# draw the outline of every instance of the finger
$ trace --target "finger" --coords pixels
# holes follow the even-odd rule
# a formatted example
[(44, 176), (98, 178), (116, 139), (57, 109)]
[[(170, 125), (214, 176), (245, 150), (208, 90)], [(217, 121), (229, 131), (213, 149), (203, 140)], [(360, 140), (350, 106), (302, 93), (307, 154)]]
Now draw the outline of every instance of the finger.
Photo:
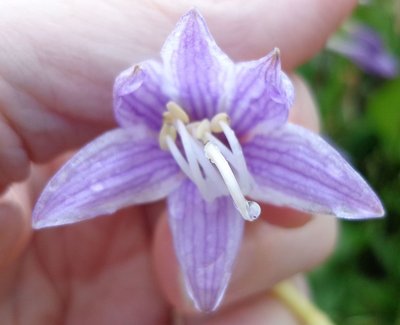
[(295, 91), (295, 100), (293, 106), (290, 111), (289, 120), (291, 122), (300, 125), (313, 131), (317, 133), (320, 131), (320, 125), (319, 112), (313, 96), (311, 91), (306, 83), (300, 76), (296, 75), (292, 75), (291, 78)]
[(32, 205), (43, 186), (48, 179), (50, 173), (54, 173), (55, 169), (64, 160), (63, 156), (44, 167), (32, 165), (32, 171), (29, 178), (25, 182), (12, 184), (6, 192), (0, 199), (0, 270), (16, 261), (21, 254), (25, 249), (31, 238), (32, 231), (31, 218)]
[[(336, 241), (337, 229), (335, 219), (327, 216), (316, 216), (302, 227), (286, 229), (261, 222), (252, 223), (247, 225), (242, 245), (236, 264), (231, 281), (222, 304), (222, 308), (238, 303), (264, 292), (280, 281), (301, 272), (307, 271), (319, 264), (332, 252)], [(157, 275), (162, 289), (167, 298), (177, 310), (186, 314), (196, 313), (191, 303), (184, 292), (181, 278), (172, 246), (172, 238), (164, 216), (159, 223), (155, 238), (153, 254)]]
[[(291, 312), (276, 296), (264, 292), (242, 303), (230, 306), (213, 314), (207, 315), (191, 316), (183, 317), (184, 321), (184, 324), (193, 325), (218, 325), (229, 324), (233, 325), (250, 324), (268, 324), (291, 325), (297, 325), (300, 323)], [(292, 282), (303, 295), (307, 295), (306, 285), (304, 279), (296, 277), (295, 281)]]
[(181, 1), (168, 6), (163, 6), (163, 10), (170, 16), (177, 18), (181, 14), (195, 5), (205, 16), (211, 30), (217, 41), (232, 57), (240, 60), (257, 58), (264, 55), (274, 47), (279, 47), (281, 50), (284, 66), (290, 70), (304, 62), (321, 49), (329, 36), (352, 10), (358, 1), (352, 1), (343, 0), (332, 2), (325, 0), (302, 0), (268, 1), (258, 0), (248, 1), (245, 6), (241, 0), (228, 1), (230, 2), (200, 1), (193, 1), (189, 3)]
[(31, 232), (29, 207), (29, 199), (25, 185), (17, 184), (12, 186), (0, 200), (0, 269), (4, 268), (14, 261), (22, 252), (30, 238)]
[(285, 207), (281, 207), (265, 204), (261, 204), (261, 213), (260, 218), (265, 221), (273, 225), (286, 228), (291, 228), (300, 227), (304, 225), (312, 219), (311, 215), (300, 211)]
[(299, 323), (295, 318), (277, 299), (272, 296), (267, 296), (265, 293), (260, 295), (240, 304), (233, 306), (222, 312), (218, 312), (215, 314), (199, 317), (191, 316), (184, 317), (184, 324), (191, 325), (220, 325), (229, 324), (233, 325), (252, 324), (268, 324), (291, 325), (298, 325)]
[[(161, 45), (180, 15), (195, 5), (202, 11), (222, 48), (236, 59), (255, 58), (263, 55), (276, 45), (282, 48), (284, 65), (290, 69), (302, 62), (318, 50), (328, 36), (351, 9), (355, 1), (341, 0), (334, 3), (330, 1), (269, 1), (253, 0), (245, 6), (239, 1), (227, 2), (202, 1), (182, 2), (165, 2), (119, 1), (112, 4), (105, 0), (73, 2), (36, 0), (27, 4), (26, 0), (0, 2), (0, 17), (2, 32), (0, 40), (4, 46), (0, 54), (0, 96), (2, 100), (0, 106), (1, 115), (12, 125), (13, 135), (6, 138), (7, 146), (15, 149), (16, 143), (10, 139), (16, 137), (23, 146), (26, 154), (34, 161), (45, 161), (68, 148), (79, 146), (106, 128), (115, 125), (112, 112), (111, 93), (113, 80), (119, 71), (129, 65), (158, 55)], [(22, 157), (13, 163), (18, 165), (18, 175), (8, 181), (18, 178), (29, 167)], [(295, 18), (287, 12), (297, 13)]]
[(0, 194), (6, 187), (10, 181), (19, 181), (24, 179), (28, 176), (29, 168), (29, 160), (19, 137), (15, 133), (13, 129), (8, 124), (8, 122), (3, 119), (0, 113)]
[(329, 216), (320, 215), (315, 217), (302, 227), (286, 229), (264, 223), (250, 224), (247, 228), (231, 284), (226, 296), (226, 304), (244, 299), (271, 287), (276, 283), (297, 273), (308, 271), (323, 262), (331, 253), (335, 246), (337, 234), (337, 220)]

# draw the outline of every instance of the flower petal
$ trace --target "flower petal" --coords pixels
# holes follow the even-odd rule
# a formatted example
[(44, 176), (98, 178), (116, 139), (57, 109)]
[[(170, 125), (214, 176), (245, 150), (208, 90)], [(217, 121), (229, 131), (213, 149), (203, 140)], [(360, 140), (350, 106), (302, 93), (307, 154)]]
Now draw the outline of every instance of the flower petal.
[(275, 128), (280, 126), (286, 122), (288, 118), (289, 110), (293, 104), (294, 98), (294, 91), (292, 83), (286, 75), (282, 72), (279, 54), (279, 50), (275, 49), (265, 57), (255, 61), (243, 62), (236, 65), (235, 72), (233, 89), (227, 92), (233, 96), (230, 100), (227, 112), (231, 119), (232, 123), (232, 127), (238, 135), (245, 133), (256, 125), (262, 123), (263, 128)]
[(197, 308), (203, 311), (211, 311), (218, 307), (226, 288), (231, 275), (231, 270), (241, 242), (244, 222), (229, 197), (221, 197), (211, 202), (207, 202), (202, 199), (196, 187), (190, 181), (186, 181), (173, 193), (168, 197), (170, 227), (173, 235), (176, 253), (184, 275), (187, 290)]
[(305, 129), (288, 123), (285, 127), (268, 133), (255, 135), (249, 142), (243, 145), (243, 149), (249, 169), (258, 187), (251, 195), (254, 198), (277, 205), (284, 205), (310, 212), (329, 213), (345, 218), (365, 218), (382, 216), (384, 212), (380, 201), (368, 185), (354, 169), (341, 157), (339, 153), (317, 135)]
[(369, 27), (360, 23), (352, 22), (345, 29), (345, 35), (335, 35), (328, 41), (327, 48), (348, 58), (355, 64), (368, 73), (377, 75), (384, 78), (395, 78), (399, 73), (399, 63), (396, 57), (393, 55), (386, 49), (380, 36), (376, 31)]
[(49, 182), (42, 193), (33, 211), (33, 227), (39, 228), (76, 222), (100, 215), (112, 213), (118, 209), (134, 204), (138, 204), (157, 200), (164, 197), (177, 185), (182, 176), (177, 165), (170, 154), (159, 149), (157, 141), (149, 136), (148, 132), (142, 128), (133, 129), (116, 129), (108, 132), (88, 144), (70, 159)]
[(182, 17), (175, 28), (166, 41), (161, 51), (161, 55), (165, 66), (165, 75), (167, 80), (164, 84), (166, 93), (170, 94), (172, 98), (186, 110), (191, 118), (197, 120), (213, 117), (217, 111), (220, 104), (221, 97), (224, 93), (224, 84), (228, 74), (233, 66), (231, 61), (220, 49), (211, 35), (202, 16), (195, 9), (190, 11)]
[(162, 113), (166, 110), (165, 106), (169, 99), (161, 90), (162, 78), (161, 80), (162, 68), (161, 63), (149, 60), (123, 71), (116, 79), (114, 86), (113, 100), (115, 117), (120, 126), (127, 127), (143, 124), (148, 126), (149, 128), (158, 132), (161, 128), (162, 124)]

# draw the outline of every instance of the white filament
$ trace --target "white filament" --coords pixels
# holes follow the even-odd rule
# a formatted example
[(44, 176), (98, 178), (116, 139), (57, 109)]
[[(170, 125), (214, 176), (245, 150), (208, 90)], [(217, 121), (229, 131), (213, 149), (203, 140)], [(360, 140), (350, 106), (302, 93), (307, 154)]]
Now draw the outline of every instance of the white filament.
[(197, 140), (190, 135), (185, 126), (181, 121), (176, 121), (176, 128), (181, 140), (186, 158), (186, 160), (170, 137), (167, 143), (168, 147), (172, 155), (182, 170), (186, 175), (189, 178), (196, 184), (204, 199), (211, 201), (219, 196), (224, 195), (226, 192), (222, 186), (220, 186), (220, 176), (207, 158), (205, 157), (203, 149), (203, 143)]
[(190, 178), (190, 174), (191, 175), (189, 166), (187, 162), (177, 147), (174, 140), (169, 136), (166, 137), (166, 142), (169, 150), (171, 154), (183, 172)]
[(234, 156), (234, 161), (236, 161), (240, 167), (240, 181), (242, 189), (245, 193), (250, 191), (251, 187), (251, 179), (250, 174), (247, 168), (247, 164), (246, 164), (241, 146), (234, 132), (227, 123), (221, 122), (220, 121), (220, 125), (229, 144)]
[(202, 176), (200, 168), (195, 154), (193, 150), (194, 148), (192, 138), (189, 134), (185, 126), (179, 119), (176, 123), (177, 131), (180, 135), (183, 147), (185, 151), (187, 160), (189, 164), (191, 172), (192, 172), (192, 176), (196, 182), (196, 184), (202, 192), (205, 191), (205, 182)]

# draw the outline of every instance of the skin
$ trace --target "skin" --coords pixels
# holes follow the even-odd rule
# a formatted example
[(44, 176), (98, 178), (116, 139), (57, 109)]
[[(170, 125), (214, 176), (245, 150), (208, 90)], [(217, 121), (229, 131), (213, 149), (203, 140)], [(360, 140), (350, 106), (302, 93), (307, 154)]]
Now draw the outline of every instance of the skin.
[[(286, 209), (263, 206), (263, 221), (247, 225), (245, 237), (231, 283), (221, 309), (212, 315), (197, 315), (182, 292), (179, 272), (174, 255), (163, 203), (125, 209), (113, 215), (73, 225), (32, 232), (30, 224), (32, 205), (48, 179), (69, 154), (69, 150), (79, 147), (102, 132), (116, 126), (112, 116), (111, 91), (114, 77), (123, 69), (132, 64), (157, 55), (163, 41), (181, 14), (194, 6), (201, 11), (220, 46), (236, 60), (257, 58), (276, 46), (281, 49), (284, 65), (289, 71), (315, 54), (338, 25), (350, 12), (356, 1), (335, 1), (307, 0), (266, 1), (254, 0), (242, 7), (239, 1), (168, 1), (95, 0), (78, 1), (12, 0), (0, 2), (0, 140), (0, 187), (2, 194), (0, 201), (0, 318), (3, 324), (170, 324), (177, 314), (189, 324), (298, 324), (285, 308), (267, 293), (276, 282), (313, 268), (326, 258), (334, 247), (336, 228), (334, 218), (323, 216), (312, 217)], [(310, 92), (300, 79), (294, 77), (297, 98), (290, 120), (318, 131), (318, 117)]]

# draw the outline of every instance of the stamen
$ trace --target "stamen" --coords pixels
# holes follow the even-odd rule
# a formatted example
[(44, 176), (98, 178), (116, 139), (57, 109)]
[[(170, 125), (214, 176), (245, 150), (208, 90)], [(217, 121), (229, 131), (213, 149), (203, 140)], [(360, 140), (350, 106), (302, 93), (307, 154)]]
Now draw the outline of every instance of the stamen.
[(186, 126), (179, 119), (176, 123), (176, 128), (179, 134), (186, 156), (191, 172), (191, 178), (196, 184), (199, 188), (201, 192), (205, 192), (205, 188), (206, 188), (204, 179), (201, 172), (194, 150), (194, 145), (191, 140), (193, 139), (188, 132)]
[[(229, 116), (225, 113), (219, 113), (211, 120), (205, 119), (199, 122), (189, 123), (189, 117), (180, 106), (173, 102), (167, 102), (167, 110), (163, 115), (163, 124), (159, 136), (159, 142), (161, 149), (169, 151), (183, 172), (196, 184), (204, 199), (210, 201), (223, 195), (230, 194), (237, 208), (245, 220), (253, 221), (260, 215), (260, 206), (255, 202), (246, 200), (243, 193), (249, 193), (252, 181), (245, 162), (240, 144), (234, 132), (229, 126)], [(223, 132), (229, 144), (230, 148), (213, 135), (211, 133)], [(182, 149), (175, 143), (178, 133)], [(239, 184), (231, 168), (232, 166), (239, 178)]]
[(240, 170), (241, 180), (242, 189), (246, 192), (250, 191), (251, 187), (251, 183), (252, 183), (250, 174), (247, 168), (247, 164), (246, 164), (243, 153), (242, 148), (234, 132), (227, 123), (221, 122), (219, 124), (223, 131), (225, 136), (227, 139), (230, 147), (235, 157), (235, 162), (240, 166)]
[(260, 214), (261, 210), (260, 206), (256, 202), (252, 201), (247, 201), (242, 193), (238, 183), (233, 173), (231, 168), (228, 163), (224, 157), (221, 153), (217, 146), (210, 142), (207, 142), (204, 148), (205, 154), (208, 159), (216, 166), (220, 173), (234, 202), (236, 207), (244, 219), (248, 221), (252, 221), (258, 218)]
[(195, 137), (200, 140), (204, 143), (206, 142), (206, 134), (210, 132), (210, 121), (207, 119), (203, 119), (197, 126), (197, 127), (195, 130)]
[(175, 141), (170, 138), (172, 137), (167, 136), (166, 139), (166, 143), (171, 154), (181, 169), (186, 175), (186, 176), (190, 178), (190, 174), (191, 175), (189, 166), (187, 162), (181, 153), (176, 145)]
[(168, 111), (163, 113), (163, 122), (164, 124), (168, 124), (172, 125), (175, 119), (175, 118), (171, 112)]
[(213, 117), (211, 121), (211, 131), (214, 133), (219, 133), (223, 132), (223, 130), (220, 124), (222, 122), (229, 124), (230, 122), (229, 116), (225, 113), (219, 113)]
[(168, 150), (167, 139), (167, 137), (169, 137), (174, 141), (176, 140), (177, 134), (176, 129), (171, 125), (167, 124), (163, 124), (163, 125), (160, 131), (159, 138), (159, 145), (162, 150)]
[(181, 121), (185, 124), (189, 123), (190, 120), (189, 117), (185, 111), (176, 103), (172, 101), (171, 101), (167, 103), (166, 106), (169, 112), (171, 113), (175, 120), (179, 120)]

